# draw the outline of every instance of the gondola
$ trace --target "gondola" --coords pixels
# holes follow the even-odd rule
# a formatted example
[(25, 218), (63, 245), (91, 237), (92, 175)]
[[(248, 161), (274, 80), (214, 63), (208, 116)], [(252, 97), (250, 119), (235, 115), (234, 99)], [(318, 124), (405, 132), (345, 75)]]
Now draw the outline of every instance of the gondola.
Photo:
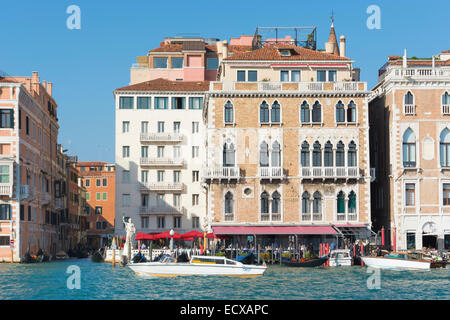
[(286, 266), (293, 267), (318, 267), (322, 265), (328, 260), (328, 256), (324, 256), (320, 258), (319, 258), (301, 261), (290, 261), (282, 263)]
[(101, 250), (98, 250), (94, 252), (91, 256), (91, 261), (94, 262), (104, 262), (104, 260), (103, 256), (100, 251)]

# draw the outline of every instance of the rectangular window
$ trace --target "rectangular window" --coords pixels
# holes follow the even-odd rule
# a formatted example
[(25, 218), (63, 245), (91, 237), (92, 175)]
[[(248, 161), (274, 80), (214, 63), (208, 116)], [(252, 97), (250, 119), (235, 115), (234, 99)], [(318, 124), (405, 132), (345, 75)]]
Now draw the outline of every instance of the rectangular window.
[(122, 132), (125, 133), (129, 132), (129, 128), (130, 122), (128, 121), (123, 121), (122, 124)]
[(28, 221), (31, 221), (32, 220), (31, 217), (32, 216), (31, 211), (31, 206), (28, 206)]
[(163, 158), (164, 156), (164, 146), (158, 146), (157, 149), (157, 157), (159, 158)]
[[(14, 116), (13, 118), (14, 113), (12, 109), (0, 109), (0, 128), (14, 128)], [(29, 128), (27, 131), (28, 132)]]
[(122, 183), (126, 183), (124, 184), (130, 183), (130, 171), (128, 170), (123, 170), (122, 173)]
[(207, 70), (217, 70), (218, 68), (218, 58), (214, 57), (216, 58), (207, 58)]
[(182, 69), (183, 67), (184, 58), (182, 57), (172, 57), (171, 60), (171, 67), (174, 69)]
[(157, 225), (158, 229), (164, 229), (165, 227), (165, 217), (157, 217)]
[(85, 185), (86, 187), (90, 187), (90, 180), (88, 179), (85, 180)]
[(103, 192), (102, 195), (102, 200), (107, 201), (107, 192)]
[(141, 158), (148, 158), (148, 146), (141, 146)]
[(101, 179), (96, 179), (96, 186), (99, 187), (101, 186)]
[(179, 159), (181, 156), (181, 147), (179, 146), (174, 146), (173, 149), (173, 156), (175, 159)]
[(164, 122), (160, 121), (158, 121), (158, 133), (164, 133)]
[(173, 204), (174, 208), (180, 208), (181, 202), (181, 195), (179, 194), (174, 194), (173, 197)]
[(153, 67), (156, 68), (163, 68), (163, 69), (167, 68), (167, 62), (168, 58), (166, 57), (154, 57), (153, 60)]
[(173, 122), (173, 127), (174, 133), (180, 133), (180, 129), (181, 123), (179, 122)]
[(95, 214), (98, 215), (102, 215), (102, 207), (100, 206), (96, 206), (95, 209)]
[(99, 201), (101, 200), (101, 193), (100, 192), (96, 192), (96, 200)]
[(141, 133), (148, 133), (148, 122), (146, 121), (142, 121), (141, 124)]
[(193, 194), (192, 197), (192, 205), (195, 206), (199, 204), (199, 195), (197, 194)]
[(148, 183), (148, 171), (146, 170), (142, 171), (141, 172), (141, 182), (146, 183)]
[(6, 236), (2, 235), (1, 237), (0, 235), (0, 246), (9, 246), (10, 244), (10, 236)]
[(173, 182), (175, 183), (179, 183), (180, 181), (181, 171), (177, 171), (179, 170), (173, 172)]
[(10, 183), (10, 174), (9, 169), (10, 171), (10, 166), (8, 165), (0, 165), (0, 183)]
[(415, 204), (415, 184), (406, 184), (405, 194), (406, 200), (406, 206), (414, 206)]
[(164, 194), (157, 194), (157, 206), (160, 207), (165, 207), (166, 203), (165, 202), (165, 198)]
[(181, 217), (173, 217), (173, 226), (176, 230), (177, 229), (181, 228)]
[(199, 156), (199, 146), (192, 146), (192, 158), (198, 158)]
[(257, 71), (253, 70), (255, 71), (248, 71), (248, 81), (251, 82), (256, 82), (257, 80)]
[(132, 97), (120, 97), (119, 100), (119, 109), (133, 109), (133, 102), (134, 98)]
[[(11, 206), (8, 204), (0, 204), (0, 220), (11, 220)], [(23, 205), (22, 204), (20, 209), (21, 211), (21, 220), (24, 220), (22, 216), (22, 209)]]
[(138, 97), (137, 100), (137, 109), (150, 109), (151, 103), (150, 104), (151, 98), (149, 97)]
[(125, 208), (126, 207), (130, 206), (130, 194), (122, 194), (122, 204)]
[(90, 209), (92, 208), (90, 206), (86, 206), (86, 215), (90, 215), (91, 211)]
[(141, 217), (141, 228), (146, 229), (149, 227), (149, 217)]
[(199, 122), (192, 122), (192, 133), (198, 133), (199, 131)]
[(127, 158), (130, 157), (130, 147), (128, 146), (123, 146), (123, 158)]
[(164, 182), (164, 174), (165, 172), (161, 170), (158, 170), (157, 173), (157, 181), (160, 182)]
[(298, 70), (295, 70), (291, 71), (291, 82), (300, 82), (300, 71)]
[(237, 73), (237, 81), (240, 82), (244, 82), (246, 81), (245, 72), (244, 70), (238, 70)]
[(155, 109), (168, 109), (168, 98), (166, 97), (155, 97)]
[(86, 195), (86, 200), (89, 201), (90, 201), (90, 192), (87, 192)]
[(199, 171), (192, 171), (192, 182), (198, 182), (199, 180)]
[(172, 97), (172, 109), (175, 109), (180, 110), (185, 109), (185, 97)]
[(199, 228), (200, 226), (200, 221), (199, 217), (197, 217), (193, 216), (192, 219), (192, 228)]
[(443, 205), (450, 205), (450, 184), (443, 184)]
[(318, 70), (317, 73), (317, 81), (320, 82), (326, 82), (326, 71), (324, 70)]
[(412, 250), (416, 249), (415, 238), (415, 233), (412, 233), (408, 232), (407, 235), (407, 250)]
[(149, 207), (148, 206), (149, 200), (149, 194), (141, 194), (141, 206), (145, 208)]
[(26, 135), (29, 135), (29, 118), (30, 117), (26, 116), (26, 122), (25, 120), (26, 124)]
[(328, 71), (328, 81), (331, 82), (335, 82), (336, 80), (336, 72), (335, 70), (332, 70)]
[(289, 71), (282, 70), (281, 72), (280, 70), (280, 80), (281, 82), (285, 82), (289, 81)]
[(203, 98), (201, 97), (190, 97), (189, 100), (189, 109), (202, 109), (203, 105)]
[(98, 221), (96, 223), (96, 228), (97, 230), (101, 230), (101, 223), (102, 222)]

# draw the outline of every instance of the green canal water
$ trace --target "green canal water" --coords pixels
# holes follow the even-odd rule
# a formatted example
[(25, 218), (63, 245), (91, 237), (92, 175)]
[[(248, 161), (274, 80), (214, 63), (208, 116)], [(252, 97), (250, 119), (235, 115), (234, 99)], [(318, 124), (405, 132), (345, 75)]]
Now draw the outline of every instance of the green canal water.
[[(220, 299), (236, 299), (241, 300), (264, 299), (389, 299), (450, 299), (450, 268), (427, 271), (399, 271), (387, 270), (380, 273), (379, 289), (368, 289), (367, 282), (375, 274), (368, 273), (366, 267), (312, 268), (291, 268), (270, 264), (264, 276), (256, 278), (202, 277), (156, 278), (137, 276), (128, 268), (120, 267), (112, 268), (111, 264), (91, 262), (88, 258), (71, 260), (36, 264), (0, 264), (0, 299), (55, 299), (59, 300), (112, 299)], [(71, 264), (78, 266), (80, 271), (80, 289), (69, 289), (67, 283), (72, 273), (66, 273)]]

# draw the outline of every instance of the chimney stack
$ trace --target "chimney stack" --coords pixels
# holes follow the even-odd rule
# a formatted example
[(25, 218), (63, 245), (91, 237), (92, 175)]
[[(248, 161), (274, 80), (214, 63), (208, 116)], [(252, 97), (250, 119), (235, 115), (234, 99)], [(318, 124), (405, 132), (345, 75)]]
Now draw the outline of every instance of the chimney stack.
[(32, 80), (35, 84), (36, 82), (39, 83), (40, 81), (40, 80), (38, 76), (38, 72), (37, 71), (33, 71), (32, 74)]
[(346, 51), (346, 40), (344, 35), (343, 34), (340, 38), (340, 55), (341, 57), (345, 57)]
[(47, 84), (47, 88), (45, 89), (47, 89), (47, 93), (51, 96), (52, 96), (52, 82), (48, 82)]

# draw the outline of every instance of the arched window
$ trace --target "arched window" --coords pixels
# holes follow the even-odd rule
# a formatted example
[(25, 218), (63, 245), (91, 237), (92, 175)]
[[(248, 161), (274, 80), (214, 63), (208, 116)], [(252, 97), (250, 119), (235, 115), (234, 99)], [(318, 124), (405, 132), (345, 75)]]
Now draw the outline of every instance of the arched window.
[(348, 200), (348, 213), (356, 213), (356, 195), (354, 191), (352, 191), (349, 193)]
[(280, 144), (276, 141), (275, 141), (272, 146), (272, 161), (271, 166), (274, 167), (280, 167), (281, 165), (281, 157)]
[(269, 155), (268, 144), (264, 141), (263, 141), (260, 146), (260, 166), (263, 167), (268, 167), (269, 165)]
[(348, 104), (347, 109), (347, 122), (351, 123), (356, 122), (356, 105), (353, 100)]
[(320, 167), (322, 166), (321, 151), (321, 146), (319, 142), (317, 141), (316, 141), (313, 146), (313, 166), (316, 167)]
[(226, 109), (224, 110), (225, 116), (225, 123), (234, 123), (234, 117), (233, 106), (231, 102), (229, 101), (227, 101), (224, 108)]
[(336, 122), (345, 122), (345, 116), (344, 103), (343, 105), (342, 101), (339, 101), (336, 106)]
[(261, 105), (260, 106), (260, 122), (263, 123), (269, 123), (269, 105), (265, 102), (267, 101), (263, 101)]
[(310, 198), (309, 193), (305, 191), (302, 195), (302, 213), (307, 214), (305, 213), (310, 213)]
[(278, 214), (281, 212), (280, 207), (281, 201), (280, 203), (281, 196), (276, 190), (272, 195), (272, 214)]
[(272, 104), (271, 111), (271, 121), (274, 123), (279, 123), (280, 121), (280, 104), (276, 101)]
[(447, 127), (441, 132), (440, 137), (440, 161), (441, 167), (450, 167), (450, 131)]
[(304, 167), (309, 167), (310, 165), (310, 156), (309, 145), (307, 141), (304, 141), (301, 146), (301, 166)]
[(414, 167), (416, 166), (415, 153), (415, 135), (411, 128), (408, 128), (405, 132), (403, 138), (403, 166), (406, 167)]
[(309, 123), (310, 121), (310, 113), (309, 104), (305, 101), (304, 101), (301, 106), (301, 122), (304, 123)]
[(338, 194), (337, 199), (337, 214), (338, 212), (340, 214), (345, 213), (345, 195), (341, 190)]
[(321, 106), (319, 102), (317, 101), (316, 101), (313, 106), (312, 109), (312, 122), (321, 122)]
[(442, 96), (442, 104), (445, 105), (450, 105), (450, 94), (447, 92), (445, 92)]
[(261, 213), (265, 213), (265, 214), (269, 213), (269, 197), (266, 191), (261, 194)]
[(229, 144), (225, 143), (223, 149), (223, 166), (226, 167), (234, 167), (235, 165), (235, 148), (233, 143)]
[(412, 93), (409, 90), (405, 95), (404, 104), (407, 105), (412, 105), (414, 104), (413, 97)]
[(337, 145), (336, 154), (336, 166), (339, 167), (344, 167), (345, 165), (345, 157), (344, 144), (341, 142), (343, 141), (339, 141)]
[(322, 210), (322, 197), (321, 195), (318, 191), (313, 194), (313, 214), (320, 214)]
[(327, 167), (332, 167), (333, 165), (333, 147), (330, 141), (329, 141), (325, 144), (324, 153), (324, 166)]
[(356, 167), (357, 165), (356, 145), (354, 142), (355, 141), (351, 141), (349, 145), (348, 154), (348, 161), (347, 166), (350, 167)]
[(234, 202), (233, 197), (233, 195), (230, 191), (226, 193), (225, 198), (225, 214), (233, 214), (233, 206)]

